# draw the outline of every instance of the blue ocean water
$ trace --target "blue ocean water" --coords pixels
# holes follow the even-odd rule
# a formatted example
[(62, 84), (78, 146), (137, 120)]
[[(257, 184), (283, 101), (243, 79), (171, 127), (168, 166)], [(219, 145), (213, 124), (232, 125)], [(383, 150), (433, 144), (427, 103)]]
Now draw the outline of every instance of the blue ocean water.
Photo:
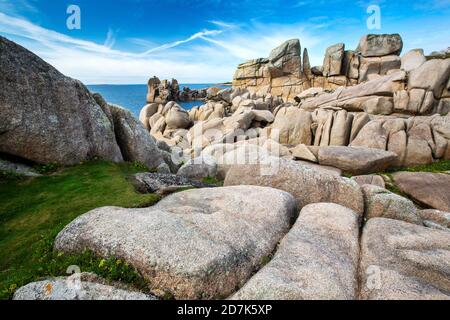
[[(88, 89), (93, 93), (100, 93), (107, 102), (119, 105), (130, 110), (138, 118), (141, 108), (146, 105), (147, 85), (87, 85)], [(181, 91), (184, 87), (188, 87), (191, 89), (199, 89), (211, 87), (228, 88), (225, 86), (221, 86), (213, 84), (180, 84)], [(184, 109), (189, 110), (196, 106), (199, 106), (205, 104), (201, 101), (189, 101), (191, 102), (179, 103)]]

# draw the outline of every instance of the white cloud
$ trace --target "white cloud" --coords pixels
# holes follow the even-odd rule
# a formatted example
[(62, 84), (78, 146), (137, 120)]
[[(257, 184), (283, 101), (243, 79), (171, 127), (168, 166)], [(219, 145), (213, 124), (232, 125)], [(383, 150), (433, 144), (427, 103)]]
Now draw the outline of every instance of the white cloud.
[[(301, 38), (302, 45), (312, 48), (321, 43), (320, 39), (309, 34), (303, 25), (284, 25), (262, 24), (238, 25), (220, 21), (209, 22), (217, 27), (213, 30), (205, 29), (177, 41), (159, 45), (145, 39), (126, 38), (121, 41), (112, 28), (108, 31), (103, 45), (70, 36), (43, 28), (24, 19), (0, 13), (0, 33), (23, 45), (67, 75), (79, 79), (87, 84), (102, 83), (145, 83), (149, 77), (156, 75), (162, 78), (176, 78), (183, 83), (192, 83), (219, 82), (231, 80), (236, 66), (245, 60), (268, 56), (272, 49), (288, 39)], [(116, 49), (130, 47), (130, 44), (142, 46), (142, 52)], [(323, 49), (318, 55), (311, 54), (313, 63), (321, 63)]]

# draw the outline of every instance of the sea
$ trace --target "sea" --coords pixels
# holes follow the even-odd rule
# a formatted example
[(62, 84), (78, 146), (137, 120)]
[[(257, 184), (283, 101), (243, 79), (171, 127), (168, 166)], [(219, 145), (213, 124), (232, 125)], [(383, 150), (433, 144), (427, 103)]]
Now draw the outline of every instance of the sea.
[[(93, 93), (100, 93), (107, 102), (119, 105), (129, 110), (137, 117), (139, 117), (140, 110), (146, 105), (147, 85), (87, 85), (88, 89)], [(199, 89), (213, 87), (223, 88), (228, 88), (227, 86), (214, 84), (180, 84), (180, 91), (185, 87), (189, 87), (191, 89)], [(205, 103), (202, 101), (190, 101), (188, 102), (179, 102), (180, 106), (187, 110), (189, 110), (196, 106), (200, 106)]]

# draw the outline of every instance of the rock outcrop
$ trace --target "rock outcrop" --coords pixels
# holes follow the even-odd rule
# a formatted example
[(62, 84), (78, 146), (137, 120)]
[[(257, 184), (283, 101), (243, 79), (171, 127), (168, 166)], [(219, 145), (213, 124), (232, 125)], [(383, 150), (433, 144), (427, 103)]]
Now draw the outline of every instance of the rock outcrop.
[(385, 218), (405, 221), (413, 224), (422, 225), (422, 219), (421, 219), (417, 209), (412, 201), (400, 196), (380, 187), (372, 185), (365, 185), (362, 187), (365, 201), (365, 217), (367, 221), (373, 218)]
[(169, 196), (153, 207), (142, 209), (126, 209), (111, 207), (96, 209), (78, 218), (66, 227), (56, 238), (55, 250), (66, 252), (78, 252), (88, 249), (103, 257), (114, 256), (125, 261), (136, 268), (150, 283), (153, 289), (161, 293), (167, 292), (179, 299), (201, 299), (225, 297), (234, 292), (235, 288), (244, 284), (265, 258), (271, 254), (283, 236), (287, 233), (297, 212), (294, 198), (287, 193), (275, 189), (256, 187), (230, 187), (222, 188), (191, 190)]
[(161, 80), (156, 77), (152, 77), (154, 78), (150, 78), (147, 84), (148, 88), (148, 91), (146, 100), (148, 104), (156, 103), (159, 104), (165, 104), (171, 101), (182, 101), (201, 100), (207, 98), (207, 88), (202, 89), (198, 90), (192, 90), (188, 87), (184, 87), (181, 91), (178, 81), (176, 79), (168, 80)]
[(71, 277), (57, 278), (31, 283), (18, 289), (14, 295), (13, 300), (23, 300), (28, 301), (32, 300), (63, 301), (67, 300), (74, 301), (110, 300), (117, 301), (129, 300), (133, 301), (156, 300), (156, 298), (139, 292), (131, 291), (121, 288), (109, 285), (104, 281), (100, 279), (95, 275), (83, 273), (84, 274), (77, 274)]
[(107, 160), (118, 162), (124, 160), (116, 141), (113, 126), (105, 113), (82, 83), (64, 76), (54, 68), (29, 51), (3, 37), (0, 37), (0, 108), (0, 152), (42, 164), (55, 163), (71, 165), (96, 157)]
[(393, 175), (394, 181), (402, 192), (408, 195), (416, 201), (430, 208), (448, 212), (450, 211), (450, 175), (447, 174), (415, 172), (400, 172)]
[(361, 286), (360, 299), (377, 300), (450, 300), (450, 282), (450, 232), (435, 230), (401, 221), (379, 218), (369, 220), (364, 229), (361, 242), (361, 263), (360, 268)]
[(301, 212), (296, 224), (282, 241), (273, 259), (253, 277), (232, 298), (238, 300), (353, 300), (357, 298), (358, 290), (357, 274), (359, 255), (359, 216), (351, 210), (336, 204), (318, 203), (306, 206)]
[(248, 89), (253, 93), (270, 94), (274, 96), (280, 96), (287, 102), (293, 102), (296, 95), (310, 88), (319, 87), (327, 89), (335, 89), (341, 86), (355, 85), (376, 76), (385, 75), (391, 70), (400, 69), (401, 65), (400, 54), (403, 47), (403, 42), (399, 34), (393, 35), (369, 35), (362, 37), (359, 46), (355, 51), (345, 50), (345, 45), (341, 43), (331, 46), (326, 51), (323, 66), (310, 68), (308, 52), (305, 48), (302, 59), (301, 52), (301, 46), (299, 40), (290, 40), (273, 50), (268, 59), (258, 59), (249, 61), (239, 65), (234, 77), (233, 84), (234, 88)]
[(357, 183), (349, 179), (336, 176), (330, 174), (289, 160), (279, 159), (277, 163), (269, 164), (271, 171), (264, 172), (264, 165), (235, 165), (229, 170), (224, 183), (225, 186), (242, 185), (252, 185), (270, 187), (286, 191), (292, 194), (297, 201), (299, 208), (302, 208), (308, 204), (326, 202), (339, 204), (353, 210), (362, 216), (364, 209), (364, 204), (363, 195), (361, 189)]

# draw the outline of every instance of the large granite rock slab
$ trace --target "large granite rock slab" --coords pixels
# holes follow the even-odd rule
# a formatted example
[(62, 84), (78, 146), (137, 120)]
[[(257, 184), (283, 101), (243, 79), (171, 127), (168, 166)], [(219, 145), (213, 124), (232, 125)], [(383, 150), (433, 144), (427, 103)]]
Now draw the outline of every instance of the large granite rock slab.
[[(176, 171), (175, 166), (172, 161), (170, 153), (159, 149), (155, 140), (140, 122), (134, 118), (131, 112), (119, 106), (113, 105), (108, 105), (113, 119), (116, 138), (122, 152), (124, 158), (128, 161), (139, 162), (147, 166), (150, 170), (157, 169), (166, 172)], [(164, 156), (166, 152), (168, 156)]]
[(378, 217), (400, 220), (415, 224), (422, 225), (422, 220), (414, 203), (410, 200), (388, 191), (389, 190), (372, 185), (364, 185), (362, 188), (364, 193), (365, 203), (365, 217), (367, 220)]
[(72, 253), (89, 249), (100, 256), (122, 259), (134, 267), (148, 280), (153, 291), (160, 294), (169, 293), (178, 299), (205, 299), (225, 297), (233, 293), (237, 286), (242, 286), (259, 267), (262, 261), (272, 253), (278, 243), (288, 231), (297, 212), (295, 200), (289, 193), (269, 188), (241, 186), (235, 187), (191, 190), (169, 196), (153, 207), (141, 209), (126, 209), (114, 207), (99, 208), (79, 217), (66, 227), (57, 237), (55, 243), (55, 250)]
[(281, 243), (277, 252), (272, 260), (240, 289), (232, 298), (245, 300), (356, 300), (358, 286), (357, 275), (359, 256), (359, 230), (358, 215), (351, 210), (335, 204), (318, 203), (309, 205), (303, 208), (295, 225)]
[(364, 210), (363, 195), (360, 186), (352, 180), (328, 173), (299, 163), (294, 161), (282, 159), (277, 159), (273, 162), (262, 165), (235, 165), (230, 168), (227, 174), (224, 184), (225, 186), (240, 185), (255, 185), (276, 188), (291, 193), (297, 201), (299, 208), (314, 203), (327, 202), (339, 204), (349, 208), (362, 215)]
[(350, 147), (320, 147), (318, 155), (319, 164), (337, 167), (347, 173), (358, 175), (374, 173), (382, 171), (392, 166), (398, 157), (395, 153), (377, 149)]
[(109, 285), (94, 275), (84, 273), (69, 277), (65, 277), (52, 279), (31, 283), (18, 289), (14, 295), (13, 300), (23, 300), (27, 301), (34, 300), (61, 301), (71, 300), (75, 301), (110, 300), (116, 301), (131, 300), (156, 300), (155, 297), (138, 292), (128, 290), (114, 286)]
[(370, 219), (364, 228), (361, 242), (360, 287), (360, 299), (377, 300), (413, 300), (450, 299), (450, 232), (436, 230), (400, 221), (381, 218)]
[(71, 165), (94, 157), (117, 162), (123, 160), (119, 146), (117, 145), (112, 124), (103, 110), (95, 101), (89, 91), (81, 82), (67, 77), (29, 51), (3, 37), (0, 37), (0, 137), (0, 152), (30, 160), (41, 164), (56, 163)]
[(401, 172), (393, 174), (394, 181), (402, 192), (406, 194), (418, 202), (430, 208), (448, 212), (450, 211), (450, 175), (441, 173), (411, 172)]

